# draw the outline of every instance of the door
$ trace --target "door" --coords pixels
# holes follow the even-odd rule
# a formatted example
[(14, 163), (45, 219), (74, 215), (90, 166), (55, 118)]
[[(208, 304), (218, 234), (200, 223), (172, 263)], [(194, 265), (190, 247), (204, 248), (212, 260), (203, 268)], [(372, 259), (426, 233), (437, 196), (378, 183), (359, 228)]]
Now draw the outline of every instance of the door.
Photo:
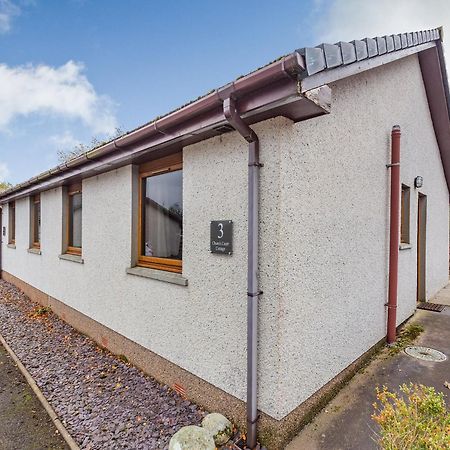
[(417, 302), (426, 301), (426, 233), (427, 211), (427, 196), (419, 193), (418, 200), (418, 210), (417, 233)]

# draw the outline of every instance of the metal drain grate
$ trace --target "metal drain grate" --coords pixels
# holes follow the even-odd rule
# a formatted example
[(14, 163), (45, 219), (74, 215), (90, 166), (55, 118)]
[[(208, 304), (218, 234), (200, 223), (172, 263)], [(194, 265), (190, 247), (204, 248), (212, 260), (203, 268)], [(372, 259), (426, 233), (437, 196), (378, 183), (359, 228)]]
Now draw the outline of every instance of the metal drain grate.
[(417, 309), (421, 309), (430, 311), (439, 312), (443, 311), (445, 307), (445, 305), (438, 304), (427, 302), (419, 302), (417, 306)]
[(405, 353), (410, 356), (424, 361), (433, 362), (441, 362), (446, 360), (447, 356), (443, 353), (437, 350), (431, 348), (419, 346), (411, 346), (404, 349)]

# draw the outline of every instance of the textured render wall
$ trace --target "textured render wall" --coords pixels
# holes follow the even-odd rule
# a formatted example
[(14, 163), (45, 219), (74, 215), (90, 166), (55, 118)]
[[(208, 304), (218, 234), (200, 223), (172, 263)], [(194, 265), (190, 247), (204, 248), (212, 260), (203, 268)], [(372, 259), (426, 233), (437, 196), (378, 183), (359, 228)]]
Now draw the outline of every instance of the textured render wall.
[[(212, 159), (208, 168), (209, 178), (202, 173), (202, 181), (199, 187), (189, 183), (191, 171), (199, 171), (195, 161), (186, 158), (185, 214), (186, 226), (184, 276), (189, 279), (189, 286), (185, 287), (126, 274), (131, 261), (131, 208), (132, 170), (130, 166), (83, 181), (83, 264), (58, 259), (61, 249), (61, 217), (62, 191), (59, 189), (42, 194), (42, 255), (27, 254), (26, 250), (28, 242), (26, 229), (28, 200), (18, 201), (16, 208), (17, 234), (17, 249), (5, 248), (3, 269), (94, 319), (186, 369), (237, 396), (242, 396), (245, 390), (245, 304), (238, 298), (245, 295), (245, 274), (237, 261), (245, 260), (243, 240), (245, 227), (241, 220), (245, 207), (245, 176), (241, 183), (230, 183), (234, 192), (225, 206), (227, 215), (236, 220), (236, 249), (232, 264), (225, 264), (209, 255), (209, 220), (223, 217), (221, 210), (216, 213), (212, 205), (222, 203), (223, 197), (215, 188), (224, 167)], [(227, 160), (234, 151), (237, 156), (228, 161), (227, 168), (231, 178), (246, 168), (237, 148), (230, 148)], [(206, 187), (208, 182), (215, 184), (211, 189)]]
[[(247, 233), (247, 144), (235, 132), (184, 149), (184, 216), (183, 275), (189, 282), (187, 287), (126, 274), (126, 268), (131, 265), (132, 205), (132, 167), (128, 166), (83, 181), (83, 264), (60, 260), (62, 224), (62, 189), (57, 189), (42, 193), (42, 255), (27, 254), (29, 216), (28, 199), (16, 201), (17, 249), (4, 248), (4, 270), (180, 366), (241, 399), (246, 397), (246, 271)], [(275, 291), (278, 281), (276, 275), (278, 267), (277, 249), (279, 245), (276, 205), (280, 156), (276, 137), (277, 127), (283, 120), (259, 125), (267, 169), (264, 174), (263, 208), (271, 211), (262, 218), (262, 232), (268, 255), (263, 268), (267, 289)], [(261, 335), (261, 344), (264, 348), (261, 361), (266, 369), (261, 375), (266, 389), (261, 390), (260, 407), (269, 413), (276, 409), (272, 388), (277, 382), (279, 358), (274, 346), (279, 327), (272, 323), (277, 314), (277, 295), (267, 295), (270, 300), (262, 306), (263, 321), (267, 324)], [(209, 251), (209, 222), (216, 219), (231, 219), (234, 223), (234, 252), (232, 256), (211, 255)]]
[(277, 417), (284, 416), (347, 366), (385, 335), (386, 314), (385, 310), (388, 264), (389, 197), (390, 181), (385, 165), (390, 160), (390, 130), (395, 123), (402, 126), (401, 181), (411, 187), (411, 249), (400, 251), (398, 324), (414, 313), (416, 298), (416, 249), (417, 191), (413, 188), (414, 176), (424, 176), (424, 186), (420, 191), (428, 195), (427, 293), (429, 297), (448, 282), (448, 194), (417, 59), (413, 56), (398, 62), (334, 84), (331, 115), (296, 124), (290, 127), (284, 138), (282, 167), (281, 224), (280, 235), (284, 237), (281, 252), (281, 285), (283, 302), (280, 307), (282, 337), (281, 352), (282, 356)]

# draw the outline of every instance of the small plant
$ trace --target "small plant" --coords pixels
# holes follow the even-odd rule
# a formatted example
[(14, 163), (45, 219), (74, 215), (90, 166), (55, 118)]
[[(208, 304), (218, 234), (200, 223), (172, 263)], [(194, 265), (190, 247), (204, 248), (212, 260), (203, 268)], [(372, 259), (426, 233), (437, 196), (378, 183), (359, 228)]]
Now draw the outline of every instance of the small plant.
[(423, 326), (419, 324), (410, 324), (402, 329), (397, 337), (395, 344), (390, 347), (389, 352), (392, 356), (393, 355), (398, 353), (413, 343), (414, 341), (424, 330)]
[(50, 307), (46, 307), (40, 306), (42, 307), (36, 307), (32, 312), (31, 316), (34, 317), (40, 317), (45, 316), (52, 311)]
[(117, 358), (121, 361), (126, 364), (128, 364), (128, 362), (129, 362), (127, 357), (125, 355), (121, 354), (122, 355), (118, 355)]
[(402, 394), (391, 392), (384, 386), (381, 390), (377, 388), (377, 398), (379, 403), (373, 403), (375, 411), (371, 418), (380, 426), (380, 433), (378, 437), (378, 444), (382, 450), (437, 450), (450, 449), (450, 413), (447, 409), (443, 393), (437, 393), (433, 387), (410, 383), (409, 385), (404, 384), (399, 387)]

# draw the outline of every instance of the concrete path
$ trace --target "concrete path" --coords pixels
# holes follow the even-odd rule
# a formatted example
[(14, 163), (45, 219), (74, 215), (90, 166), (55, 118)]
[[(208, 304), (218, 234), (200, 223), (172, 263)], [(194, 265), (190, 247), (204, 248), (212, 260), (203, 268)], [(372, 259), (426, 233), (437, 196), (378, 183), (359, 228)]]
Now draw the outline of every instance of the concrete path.
[(431, 301), (431, 302), (444, 305), (450, 306), (450, 282), (446, 287), (439, 292)]
[(29, 386), (21, 373), (11, 360), (4, 348), (0, 344), (0, 450), (64, 450), (69, 449), (60, 435), (56, 433), (56, 428), (43, 407)]
[[(415, 382), (435, 387), (439, 391), (446, 395), (448, 405), (450, 405), (450, 390), (444, 386), (445, 381), (450, 382), (450, 307), (447, 307), (442, 313), (419, 310), (412, 321), (422, 324), (425, 329), (414, 344), (435, 348), (448, 356), (447, 361), (436, 363), (425, 362), (411, 357), (402, 352), (394, 356), (388, 356), (384, 353), (377, 357), (362, 373), (358, 373), (353, 379), (321, 413), (287, 446), (285, 450), (317, 450), (321, 449), (334, 450), (374, 450), (378, 448), (375, 441), (377, 430), (376, 423), (370, 418), (373, 411), (372, 403), (376, 400), (375, 387), (385, 385), (392, 389), (396, 389), (401, 383)], [(440, 298), (449, 293), (448, 286)], [(439, 303), (436, 299), (432, 301)]]

